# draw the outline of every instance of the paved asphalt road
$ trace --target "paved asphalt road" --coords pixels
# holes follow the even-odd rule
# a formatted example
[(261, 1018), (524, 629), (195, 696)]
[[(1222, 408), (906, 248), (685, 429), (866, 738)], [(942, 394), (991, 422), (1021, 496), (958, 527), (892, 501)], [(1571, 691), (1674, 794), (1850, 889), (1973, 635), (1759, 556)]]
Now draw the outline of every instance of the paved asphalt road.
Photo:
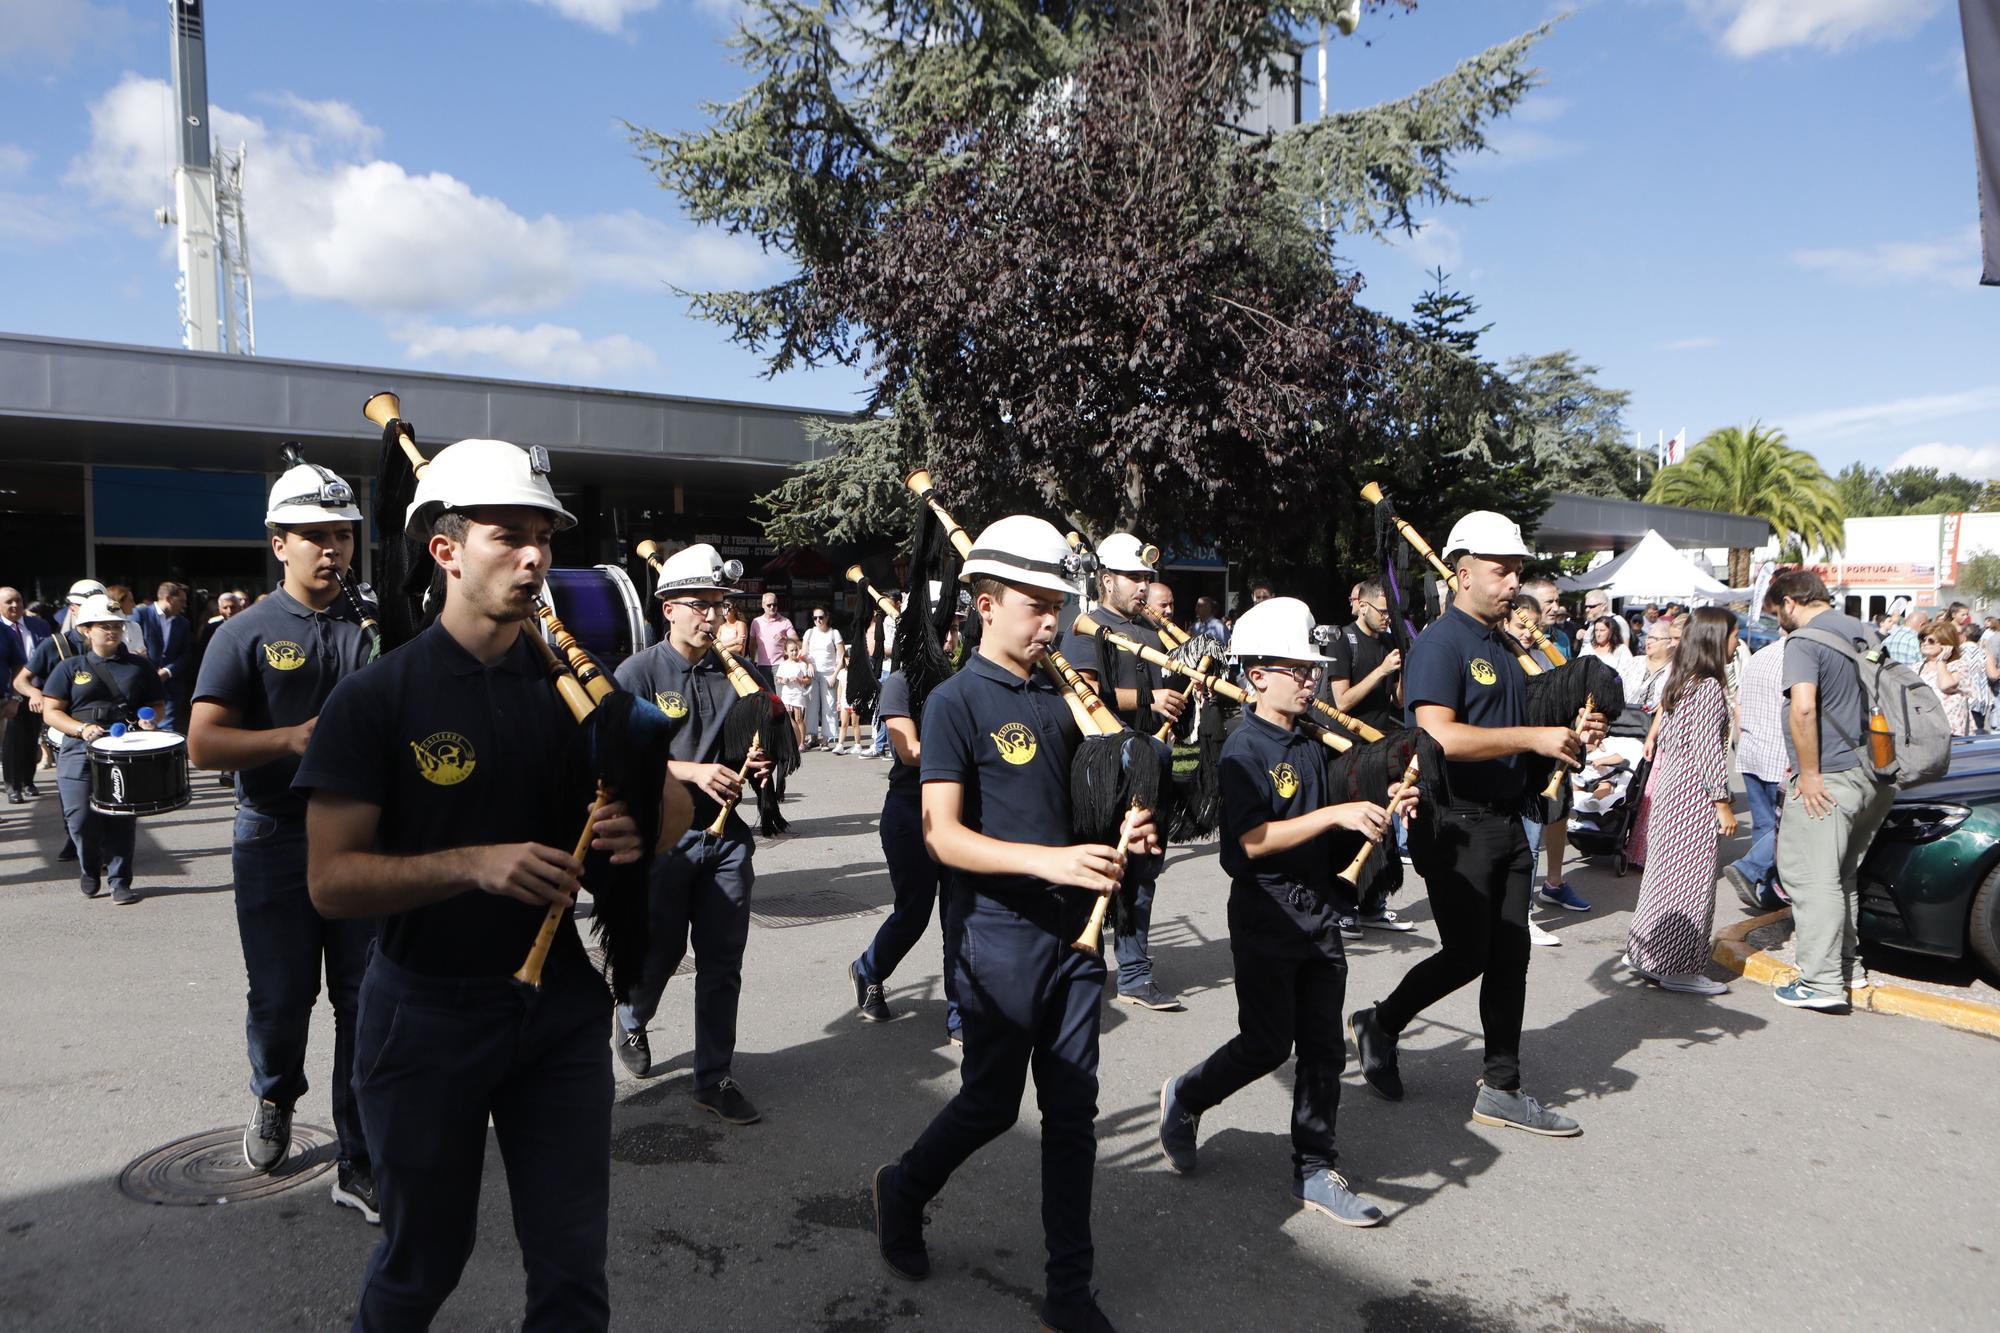
[[(1357, 1232), (1296, 1212), (1287, 1195), (1289, 1068), (1207, 1115), (1197, 1177), (1169, 1175), (1154, 1142), (1157, 1087), (1234, 1031), (1223, 878), (1206, 847), (1174, 851), (1154, 929), (1160, 981), (1186, 996), (1189, 1012), (1157, 1015), (1110, 1004), (1105, 1015), (1096, 1224), (1102, 1302), (1123, 1329), (1429, 1329), (1990, 1328), (2000, 1277), (1999, 1043), (1904, 1019), (1791, 1012), (1749, 985), (1716, 1002), (1646, 989), (1615, 968), (1639, 882), (1580, 867), (1571, 880), (1597, 910), (1555, 921), (1565, 944), (1533, 956), (1525, 1045), (1528, 1090), (1581, 1119), (1582, 1138), (1555, 1142), (1468, 1122), (1479, 1067), (1475, 992), (1459, 992), (1410, 1031), (1403, 1063), (1409, 1100), (1386, 1104), (1348, 1071), (1339, 1126), (1343, 1171), (1391, 1214), (1388, 1226)], [(957, 1084), (957, 1053), (944, 1043), (935, 932), (893, 981), (892, 1001), (908, 1018), (875, 1028), (854, 1020), (844, 973), (890, 900), (874, 830), (885, 765), (812, 754), (789, 802), (795, 833), (759, 851), (761, 923), (751, 933), (737, 1075), (767, 1114), (761, 1126), (731, 1130), (689, 1106), (690, 986), (674, 983), (652, 1031), (665, 1077), (617, 1084), (610, 1278), (619, 1327), (764, 1330), (1032, 1328), (1041, 1267), (1035, 1111), (964, 1169), (932, 1209), (933, 1279), (913, 1286), (889, 1276), (876, 1259), (865, 1187), (870, 1171), (905, 1147)], [(244, 978), (228, 886), (229, 797), (202, 778), (194, 806), (141, 826), (141, 905), (84, 902), (49, 860), (56, 846), (56, 801), (0, 809), (0, 1013), (0, 1327), (11, 1329), (341, 1328), (375, 1232), (327, 1199), (328, 1177), (265, 1199), (216, 1207), (148, 1207), (113, 1187), (123, 1164), (170, 1139), (241, 1123), (249, 1104), (242, 1040)], [(490, 1149), (479, 1248), (438, 1326), (500, 1329), (519, 1321), (521, 1278), (498, 1153)], [(1414, 891), (1401, 904), (1423, 929), (1354, 946), (1349, 1007), (1381, 996), (1434, 942), (1428, 910)], [(320, 1007), (301, 1122), (327, 1123), (331, 1017)]]

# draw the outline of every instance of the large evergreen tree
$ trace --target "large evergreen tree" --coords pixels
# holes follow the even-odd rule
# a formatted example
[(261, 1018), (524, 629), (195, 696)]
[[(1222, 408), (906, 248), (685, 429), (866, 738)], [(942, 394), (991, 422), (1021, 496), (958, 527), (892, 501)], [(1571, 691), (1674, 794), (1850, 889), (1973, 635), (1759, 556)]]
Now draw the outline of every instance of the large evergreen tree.
[(1537, 356), (1515, 356), (1506, 363), (1506, 373), (1518, 398), (1515, 424), (1540, 473), (1555, 491), (1637, 500), (1644, 494), (1657, 465), (1647, 451), (1633, 449), (1622, 419), (1631, 393), (1597, 384), (1598, 367), (1582, 364), (1574, 353), (1568, 350)]

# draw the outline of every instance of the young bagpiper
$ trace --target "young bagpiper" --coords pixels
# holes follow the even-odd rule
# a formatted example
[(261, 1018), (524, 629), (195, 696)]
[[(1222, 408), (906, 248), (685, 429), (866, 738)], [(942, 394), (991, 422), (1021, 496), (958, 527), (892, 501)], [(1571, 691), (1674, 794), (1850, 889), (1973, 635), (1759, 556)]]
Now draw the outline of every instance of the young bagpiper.
[[(694, 1104), (731, 1124), (748, 1125), (762, 1117), (732, 1076), (754, 874), (754, 836), (736, 808), (740, 799), (752, 799), (745, 787), (765, 780), (772, 762), (761, 756), (749, 762), (747, 778), (722, 761), (725, 719), (739, 699), (713, 646), (724, 599), (734, 588), (734, 576), (712, 544), (696, 544), (675, 553), (661, 565), (657, 589), (668, 631), (664, 640), (627, 659), (615, 672), (619, 686), (654, 702), (679, 725), (670, 743), (668, 776), (691, 792), (695, 816), (676, 846), (656, 858), (651, 875), (651, 947), (639, 982), (622, 996), (612, 1040), (626, 1069), (639, 1078), (652, 1076), (652, 1060), (646, 1029), (691, 941), (696, 957)], [(708, 831), (725, 806), (731, 809), (719, 835)]]
[[(1034, 1070), (1042, 1133), (1042, 1212), (1048, 1258), (1041, 1327), (1061, 1333), (1102, 1333), (1112, 1327), (1094, 1302), (1090, 1209), (1094, 1169), (1098, 1050), (1105, 968), (1099, 957), (1071, 947), (1090, 915), (1094, 895), (1114, 891), (1125, 862), (1113, 846), (1071, 843), (1070, 761), (1080, 738), (1077, 724), (1042, 668), (1065, 597), (1077, 592), (1073, 560), (1061, 533), (1042, 519), (1017, 514), (981, 531), (960, 576), (971, 583), (983, 631), (976, 657), (927, 697), (923, 720), (923, 812), (930, 853), (951, 873), (950, 964), (957, 971), (964, 1036), (963, 1086), (902, 1157), (876, 1171), (873, 1186), (880, 1251), (892, 1272), (917, 1280), (930, 1272), (922, 1209), (972, 1154), (1016, 1123), (1029, 1068)], [(1157, 846), (1150, 814), (1133, 810), (1122, 829), (1130, 854), (1145, 855)]]
[(362, 517), (349, 484), (326, 469), (302, 462), (282, 474), (271, 493), (266, 518), (268, 541), (285, 577), (273, 594), (221, 623), (209, 643), (195, 684), (188, 742), (193, 764), (234, 774), (237, 804), (231, 848), (236, 917), (247, 976), (247, 1031), (253, 1107), (244, 1135), (244, 1159), (254, 1170), (269, 1171), (283, 1161), (290, 1145), (294, 1103), (309, 1089), (305, 1065), (311, 1017), (323, 972), (335, 1020), (330, 1094), (340, 1153), (332, 1198), (379, 1224), (370, 1154), (352, 1090), (356, 1008), (375, 922), (370, 919), (326, 920), (314, 909), (307, 888), (306, 800), (291, 784), (321, 711), (337, 683), (368, 664), (371, 643), (343, 595), (341, 577), (351, 565)]
[[(1115, 650), (1106, 641), (1071, 630), (1060, 650), (1118, 717), (1134, 729), (1151, 732), (1167, 721), (1178, 721), (1185, 706), (1180, 692), (1171, 686), (1160, 668), (1129, 653)], [(1165, 861), (1163, 855), (1130, 858), (1122, 890), (1130, 899), (1130, 909), (1122, 923), (1115, 912), (1113, 947), (1118, 963), (1117, 1000), (1152, 1011), (1178, 1012), (1184, 1007), (1175, 996), (1156, 985), (1149, 944), (1156, 885)], [(1092, 616), (1100, 625), (1154, 649), (1164, 649), (1158, 630), (1142, 612), (1156, 568), (1147, 560), (1158, 555), (1130, 533), (1115, 532), (1096, 547), (1098, 608)]]
[[(554, 530), (574, 524), (548, 485), (546, 455), (497, 440), (464, 440), (439, 452), (422, 475), (406, 514), (407, 531), (444, 575), (444, 601), (436, 623), (337, 686), (322, 709), (293, 784), (308, 795), (308, 883), (314, 907), (331, 919), (380, 918), (379, 938), (361, 987), (354, 1086), (375, 1170), (383, 1232), (362, 1278), (355, 1329), (426, 1329), (456, 1285), (474, 1246), (489, 1124), (501, 1150), (526, 1279), (525, 1329), (604, 1329), (610, 1320), (606, 1274), (612, 1079), (603, 1033), (609, 997), (565, 911), (535, 986), (518, 979), (550, 912), (572, 905), (584, 867), (571, 853), (588, 819), (592, 849), (623, 865), (644, 858), (639, 824), (621, 800), (592, 807), (594, 757), (524, 627), (547, 572)], [(677, 837), (690, 812), (670, 783), (660, 806), (660, 838)]]
[[(1393, 1101), (1403, 1096), (1396, 1043), (1407, 1024), (1430, 1005), (1477, 978), (1486, 1062), (1472, 1112), (1474, 1121), (1550, 1136), (1576, 1136), (1578, 1123), (1520, 1091), (1520, 1042), (1529, 951), (1528, 924), (1532, 863), (1522, 819), (1530, 798), (1526, 757), (1540, 754), (1572, 768), (1605, 734), (1603, 714), (1586, 715), (1580, 728), (1529, 725), (1527, 679), (1502, 628), (1519, 585), (1521, 562), (1528, 552), (1518, 525), (1501, 514), (1475, 510), (1453, 526), (1443, 557), (1454, 569), (1457, 590), (1450, 606), (1420, 634), (1406, 662), (1404, 690), (1411, 721), (1435, 738), (1447, 757), (1445, 781), (1423, 774), (1428, 816), (1411, 823), (1411, 849), (1437, 923), (1440, 949), (1413, 967), (1386, 1000), (1355, 1012), (1351, 1024), (1362, 1074), (1371, 1087)], [(1448, 791), (1448, 805), (1435, 802)]]
[(61, 659), (49, 670), (43, 686), (43, 719), (48, 729), (64, 738), (57, 762), (58, 790), (68, 832), (78, 855), (83, 896), (94, 899), (102, 892), (101, 880), (109, 879), (114, 904), (129, 905), (141, 900), (132, 883), (137, 818), (129, 814), (106, 814), (91, 808), (89, 743), (109, 734), (111, 726), (120, 722), (150, 730), (156, 725), (138, 710), (165, 702), (165, 687), (154, 668), (123, 646), (127, 617), (102, 593), (96, 593), (72, 610), (69, 627), (82, 631), (88, 651)]
[[(1237, 623), (1230, 650), (1246, 671), (1257, 702), (1222, 748), (1219, 779), (1222, 803), (1222, 865), (1231, 878), (1228, 914), (1240, 1033), (1202, 1062), (1161, 1086), (1159, 1141), (1174, 1172), (1194, 1173), (1201, 1114), (1281, 1066), (1297, 1046), (1292, 1102), (1293, 1198), (1347, 1226), (1379, 1224), (1383, 1213), (1354, 1193), (1335, 1168), (1335, 1122), (1345, 1050), (1341, 1029), (1347, 975), (1338, 904), (1333, 894), (1335, 830), (1350, 830), (1379, 843), (1389, 831), (1390, 811), (1369, 802), (1333, 803), (1323, 743), (1295, 729), (1311, 703), (1315, 678), (1328, 659), (1316, 652), (1310, 608), (1298, 599), (1279, 597), (1254, 605)], [(1398, 814), (1415, 806), (1413, 789), (1398, 802)]]

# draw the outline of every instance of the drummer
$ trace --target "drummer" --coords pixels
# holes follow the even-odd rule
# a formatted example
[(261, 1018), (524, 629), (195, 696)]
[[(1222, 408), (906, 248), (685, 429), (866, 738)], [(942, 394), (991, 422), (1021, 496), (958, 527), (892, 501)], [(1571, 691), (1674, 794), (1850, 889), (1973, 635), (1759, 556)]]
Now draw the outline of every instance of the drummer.
[(83, 896), (95, 899), (102, 891), (102, 878), (109, 878), (113, 903), (127, 906), (141, 899), (131, 886), (136, 824), (134, 815), (107, 815), (91, 809), (88, 744), (110, 734), (111, 725), (121, 722), (148, 730), (154, 727), (150, 712), (142, 720), (139, 710), (165, 702), (164, 684), (155, 669), (124, 647), (125, 615), (102, 593), (90, 596), (72, 616), (71, 627), (82, 630), (88, 651), (60, 660), (44, 681), (44, 725), (64, 738), (57, 764), (58, 787), (67, 828), (77, 849)]

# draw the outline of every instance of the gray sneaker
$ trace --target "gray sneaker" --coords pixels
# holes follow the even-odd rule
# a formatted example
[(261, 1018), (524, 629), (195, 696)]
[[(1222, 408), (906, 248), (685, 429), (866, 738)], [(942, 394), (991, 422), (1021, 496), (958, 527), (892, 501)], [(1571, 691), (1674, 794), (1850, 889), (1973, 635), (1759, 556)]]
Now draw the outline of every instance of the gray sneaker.
[(1120, 990), (1116, 997), (1119, 1002), (1145, 1008), (1153, 1011), (1174, 1012), (1182, 1011), (1185, 1007), (1177, 998), (1166, 993), (1149, 980), (1130, 990)]
[(1488, 1087), (1481, 1080), (1472, 1115), (1474, 1122), (1492, 1126), (1514, 1128), (1549, 1137), (1571, 1137), (1581, 1134), (1580, 1125), (1570, 1117), (1544, 1107), (1535, 1099), (1518, 1090), (1504, 1091)]
[(260, 1099), (254, 1108), (252, 1121), (246, 1126), (243, 1139), (245, 1163), (255, 1171), (270, 1172), (283, 1161), (290, 1147), (293, 1112), (292, 1107), (282, 1107), (274, 1102)]
[(1292, 1196), (1301, 1206), (1323, 1213), (1341, 1224), (1354, 1227), (1371, 1227), (1383, 1222), (1384, 1216), (1380, 1210), (1353, 1192), (1344, 1178), (1330, 1169), (1323, 1169), (1308, 1177), (1294, 1181), (1291, 1190)]
[(1200, 1121), (1199, 1114), (1187, 1110), (1180, 1102), (1176, 1094), (1182, 1076), (1171, 1076), (1163, 1082), (1160, 1095), (1160, 1114), (1158, 1138), (1170, 1168), (1178, 1174), (1189, 1175), (1197, 1169), (1197, 1137)]

